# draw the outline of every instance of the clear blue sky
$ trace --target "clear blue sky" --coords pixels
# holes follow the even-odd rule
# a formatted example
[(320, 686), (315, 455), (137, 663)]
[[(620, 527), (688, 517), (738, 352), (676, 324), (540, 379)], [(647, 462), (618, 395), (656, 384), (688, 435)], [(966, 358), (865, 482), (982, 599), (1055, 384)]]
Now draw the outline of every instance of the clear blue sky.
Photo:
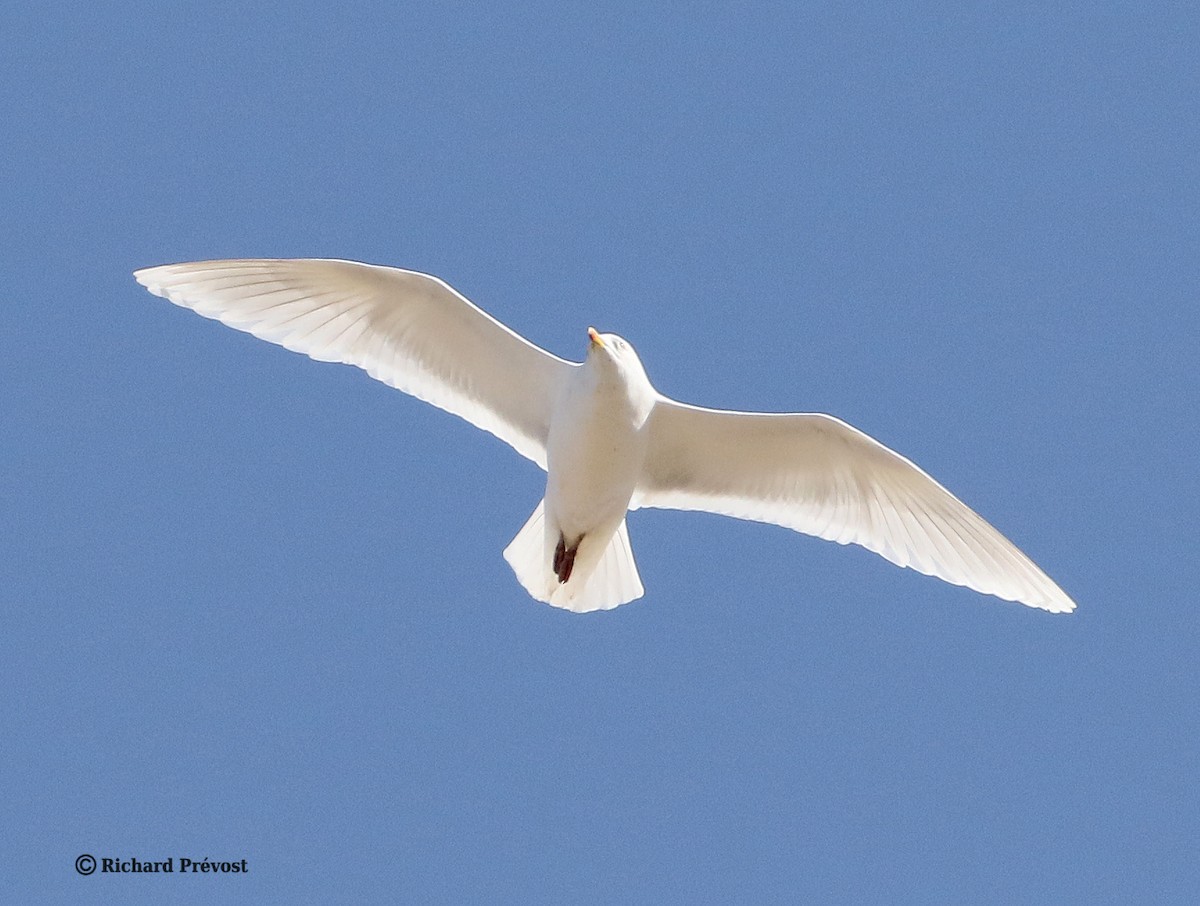
[[(1187, 902), (1200, 886), (1197, 490), (1200, 18), (1185, 5), (987, 4), (710, 6), (686, 4), (317, 4), (8, 4), (0, 15), (0, 217), (7, 324), (0, 336), (0, 774), (3, 784), (0, 884), (6, 902), (1134, 902)], [(531, 601), (500, 555), (541, 496), (543, 475), (494, 438), (345, 367), (314, 363), (150, 297), (129, 276), (140, 265), (225, 256), (340, 256), (434, 272), (542, 347), (578, 360), (589, 323), (630, 338), (665, 394), (714, 407), (834, 412), (915, 460), (1027, 550), (1080, 604), (1065, 618), (990, 599), (786, 530), (696, 514), (644, 510), (629, 518), (646, 598), (610, 613), (578, 617)], [(76, 875), (79, 854), (248, 860), (246, 877)]]

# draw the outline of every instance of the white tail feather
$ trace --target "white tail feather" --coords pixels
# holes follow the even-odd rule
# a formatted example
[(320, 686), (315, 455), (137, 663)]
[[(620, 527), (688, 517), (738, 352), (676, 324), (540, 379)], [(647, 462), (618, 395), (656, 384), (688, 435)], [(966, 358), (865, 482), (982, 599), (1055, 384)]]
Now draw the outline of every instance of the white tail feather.
[(558, 540), (557, 532), (547, 532), (543, 500), (504, 552), (504, 556), (524, 588), (537, 600), (578, 613), (613, 608), (641, 597), (645, 593), (636, 567), (624, 520), (612, 535), (593, 569), (587, 571), (586, 564), (591, 558), (582, 556), (576, 560), (576, 568), (568, 582), (560, 584), (552, 568), (553, 552)]

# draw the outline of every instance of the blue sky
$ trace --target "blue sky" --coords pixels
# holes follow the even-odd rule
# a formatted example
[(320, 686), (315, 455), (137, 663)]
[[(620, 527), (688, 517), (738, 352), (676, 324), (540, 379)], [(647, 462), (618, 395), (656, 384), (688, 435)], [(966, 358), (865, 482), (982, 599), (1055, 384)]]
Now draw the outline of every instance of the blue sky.
[[(1196, 425), (1200, 271), (1196, 14), (1180, 5), (777, 5), (368, 4), (353, 6), (116, 3), (7, 6), (0, 16), (0, 209), (8, 322), (0, 337), (0, 465), (2, 886), (11, 902), (1066, 902), (1185, 902), (1200, 884)], [(872, 556), (779, 529), (697, 514), (643, 510), (629, 519), (646, 598), (610, 613), (578, 617), (529, 600), (500, 555), (541, 496), (543, 475), (495, 439), (345, 367), (318, 364), (172, 307), (133, 283), (137, 266), (221, 256), (340, 256), (433, 272), (545, 349), (581, 359), (589, 323), (631, 339), (663, 393), (723, 408), (833, 412), (915, 460), (1012, 538), (1079, 602), (1077, 614), (1059, 618), (942, 584)], [(78, 857), (247, 859), (246, 877), (76, 875)]]

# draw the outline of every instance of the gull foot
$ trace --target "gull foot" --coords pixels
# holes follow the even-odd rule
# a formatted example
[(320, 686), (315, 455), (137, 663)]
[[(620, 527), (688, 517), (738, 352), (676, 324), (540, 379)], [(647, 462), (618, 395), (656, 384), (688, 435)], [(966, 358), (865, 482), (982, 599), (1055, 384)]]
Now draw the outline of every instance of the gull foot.
[(577, 543), (571, 548), (566, 547), (565, 538), (561, 536), (556, 548), (553, 561), (553, 568), (560, 584), (566, 583), (570, 578), (579, 544)]

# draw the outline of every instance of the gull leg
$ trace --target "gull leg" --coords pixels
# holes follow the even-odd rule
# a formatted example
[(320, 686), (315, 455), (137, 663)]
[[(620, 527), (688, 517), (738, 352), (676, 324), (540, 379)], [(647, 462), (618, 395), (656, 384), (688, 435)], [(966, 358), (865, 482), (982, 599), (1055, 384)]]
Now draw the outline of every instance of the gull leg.
[(568, 548), (564, 537), (560, 535), (553, 559), (553, 568), (560, 584), (566, 583), (570, 577), (579, 545), (579, 542)]

